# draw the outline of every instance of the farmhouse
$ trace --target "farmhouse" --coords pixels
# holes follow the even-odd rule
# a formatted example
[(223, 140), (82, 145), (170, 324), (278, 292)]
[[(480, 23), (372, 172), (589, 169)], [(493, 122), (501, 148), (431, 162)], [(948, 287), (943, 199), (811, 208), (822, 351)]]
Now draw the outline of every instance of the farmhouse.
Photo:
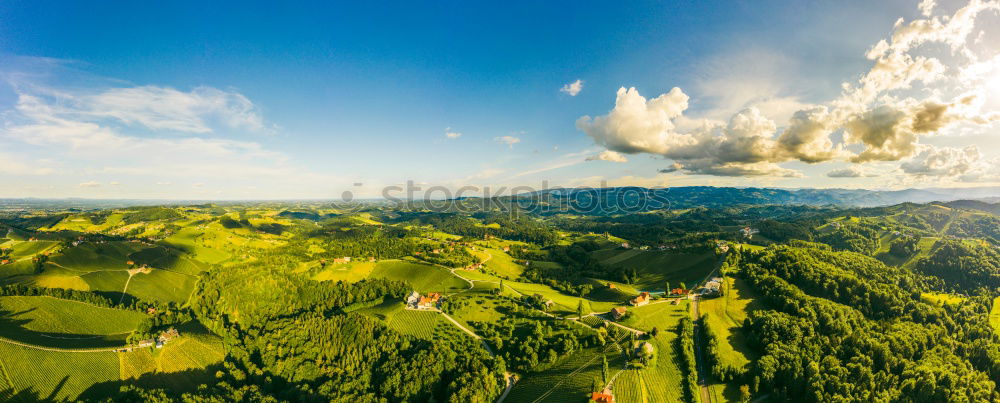
[(611, 310), (611, 314), (614, 320), (618, 320), (622, 318), (626, 313), (626, 311), (627, 311), (625, 307), (616, 307)]
[(648, 304), (650, 299), (650, 295), (649, 292), (643, 292), (629, 302), (634, 306), (642, 306)]
[(441, 297), (441, 293), (430, 293), (426, 296), (420, 297), (416, 307), (419, 309), (430, 309), (435, 308)]
[(720, 295), (721, 293), (723, 279), (719, 277), (715, 277), (706, 283), (701, 293), (704, 295), (715, 296)]
[(590, 400), (591, 401), (599, 403), (614, 403), (615, 401), (614, 397), (612, 393), (611, 389), (606, 387), (603, 391), (599, 392), (595, 392), (591, 393)]
[(630, 244), (627, 242), (623, 242), (622, 244), (621, 242), (621, 247), (625, 249), (629, 249), (630, 248)]
[(748, 239), (751, 239), (753, 235), (759, 232), (759, 230), (748, 227), (743, 227), (745, 228), (740, 229), (740, 234), (744, 237)]
[(411, 308), (416, 308), (421, 296), (418, 292), (414, 291), (413, 291), (406, 297), (405, 301), (406, 305)]
[(688, 290), (686, 290), (682, 288), (674, 288), (676, 289), (672, 289), (670, 292), (671, 295), (683, 295), (688, 293)]

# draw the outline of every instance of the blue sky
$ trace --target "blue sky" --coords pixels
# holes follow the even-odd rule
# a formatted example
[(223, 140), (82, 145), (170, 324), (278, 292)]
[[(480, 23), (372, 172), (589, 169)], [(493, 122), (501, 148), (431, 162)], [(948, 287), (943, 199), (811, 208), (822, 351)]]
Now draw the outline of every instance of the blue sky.
[[(637, 185), (654, 186), (709, 185), (808, 187), (976, 186), (996, 183), (995, 122), (1000, 66), (994, 69), (997, 16), (994, 6), (956, 2), (775, 2), (540, 2), (473, 4), (466, 2), (280, 5), (245, 2), (58, 2), (8, 1), (0, 4), (0, 97), (0, 197), (273, 198), (328, 198), (350, 189), (362, 196), (377, 196), (381, 187), (409, 180), (452, 188), (463, 185)], [(914, 123), (937, 105), (945, 110), (930, 125)], [(888, 41), (883, 53), (865, 57), (881, 40)], [(822, 126), (821, 132), (800, 134), (810, 124)], [(947, 23), (971, 14), (962, 27)], [(980, 91), (974, 101), (961, 101), (971, 92)]]

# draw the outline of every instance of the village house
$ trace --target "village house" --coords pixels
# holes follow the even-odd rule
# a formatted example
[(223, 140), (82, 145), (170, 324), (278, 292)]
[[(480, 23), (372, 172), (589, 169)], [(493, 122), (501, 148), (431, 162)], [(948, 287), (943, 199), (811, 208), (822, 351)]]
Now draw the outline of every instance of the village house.
[(344, 257), (340, 258), (335, 258), (333, 262), (336, 264), (340, 264), (347, 263), (351, 262), (351, 257)]
[(607, 286), (610, 289), (615, 289), (616, 287), (614, 283), (608, 283)]
[(417, 304), (417, 309), (432, 309), (436, 307), (441, 297), (441, 293), (429, 293), (429, 294), (420, 298)]
[(618, 320), (622, 318), (626, 313), (627, 309), (624, 307), (616, 307), (611, 310), (611, 314), (613, 319), (617, 321)]
[(622, 242), (620, 246), (625, 249), (629, 249), (630, 247), (629, 243), (627, 242)]
[(714, 277), (704, 285), (706, 286), (702, 290), (701, 294), (711, 296), (717, 296), (721, 294), (723, 279), (720, 277)]
[(10, 264), (11, 261), (8, 259), (2, 259), (4, 260), (0, 260), (0, 265), (3, 265)]
[(156, 339), (156, 348), (161, 348), (170, 341), (179, 336), (179, 332), (174, 328), (171, 327), (167, 330), (161, 333)]
[(674, 288), (676, 289), (672, 289), (670, 292), (671, 295), (683, 295), (688, 293), (688, 290), (686, 290), (682, 288)]
[(633, 298), (630, 302), (633, 306), (642, 306), (648, 304), (651, 298), (649, 292), (641, 292), (637, 297)]
[(369, 262), (375, 262), (376, 260), (377, 259), (373, 256), (370, 256), (368, 259)]
[(413, 291), (406, 297), (405, 302), (405, 304), (410, 308), (417, 308), (417, 305), (420, 299), (420, 295), (417, 291)]
[(509, 252), (510, 251), (510, 247), (508, 246), (504, 246), (502, 250), (505, 252)]
[(743, 227), (745, 228), (740, 229), (740, 234), (744, 237), (748, 239), (751, 239), (753, 235), (759, 232), (759, 230), (748, 227)]
[(614, 403), (615, 399), (610, 388), (606, 387), (600, 392), (595, 392), (591, 393), (590, 400), (594, 402), (601, 403)]

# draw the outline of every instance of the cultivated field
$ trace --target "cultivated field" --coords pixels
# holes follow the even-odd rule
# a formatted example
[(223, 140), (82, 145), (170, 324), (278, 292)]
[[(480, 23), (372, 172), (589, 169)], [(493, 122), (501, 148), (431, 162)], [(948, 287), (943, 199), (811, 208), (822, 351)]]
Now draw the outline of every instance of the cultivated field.
[(134, 329), (145, 315), (137, 312), (100, 307), (80, 302), (40, 296), (0, 296), (0, 308), (3, 312), (0, 328), (0, 336), (16, 341), (51, 347), (68, 348), (115, 346), (123, 345), (126, 335)]

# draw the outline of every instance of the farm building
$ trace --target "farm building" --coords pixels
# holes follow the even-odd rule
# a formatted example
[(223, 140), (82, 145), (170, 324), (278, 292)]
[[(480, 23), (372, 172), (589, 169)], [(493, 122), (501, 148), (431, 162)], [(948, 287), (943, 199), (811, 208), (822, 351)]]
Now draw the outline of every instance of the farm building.
[(614, 320), (618, 320), (622, 318), (626, 313), (627, 309), (624, 307), (616, 307), (611, 310), (611, 314)]
[(417, 309), (430, 309), (435, 308), (441, 297), (441, 293), (430, 293), (426, 296), (420, 297), (420, 298), (417, 304)]
[(722, 291), (722, 285), (723, 279), (719, 277), (715, 277), (706, 283), (702, 290), (701, 294), (709, 296), (716, 296), (721, 295)]
[(751, 239), (753, 235), (759, 232), (759, 230), (748, 227), (743, 227), (745, 228), (740, 229), (740, 234), (744, 237), (748, 239)]
[(649, 292), (642, 292), (636, 297), (629, 301), (634, 306), (642, 306), (648, 304), (651, 298)]
[(606, 388), (600, 392), (595, 392), (591, 393), (590, 400), (591, 401), (599, 403), (611, 403), (615, 402), (614, 397), (610, 388)]
[(419, 301), (421, 297), (419, 293), (415, 291), (413, 291), (406, 297), (405, 301), (406, 305), (411, 308), (416, 308)]

